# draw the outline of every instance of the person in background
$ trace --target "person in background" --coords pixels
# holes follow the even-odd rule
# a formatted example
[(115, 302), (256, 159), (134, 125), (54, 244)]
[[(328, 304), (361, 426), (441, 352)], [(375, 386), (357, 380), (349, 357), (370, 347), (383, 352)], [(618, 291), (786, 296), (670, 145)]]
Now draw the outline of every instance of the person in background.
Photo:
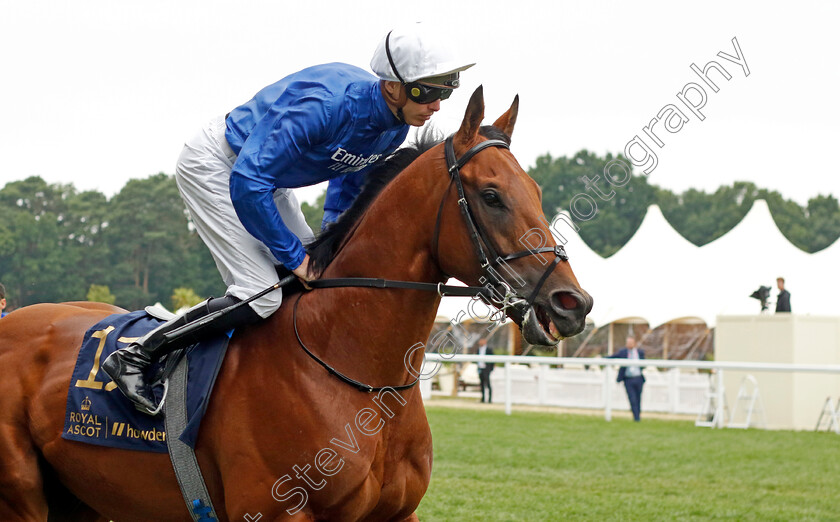
[[(634, 420), (636, 422), (640, 421), (641, 401), (641, 395), (645, 379), (642, 373), (642, 368), (637, 366), (627, 367), (621, 366), (618, 373), (617, 382), (624, 382), (625, 389), (627, 394)], [(636, 341), (634, 337), (628, 336), (624, 347), (608, 358), (645, 359), (644, 350), (636, 348)]]
[[(479, 361), (477, 364), (479, 375), (481, 390), (481, 402), (492, 403), (492, 389), (490, 383), (490, 375), (494, 369), (495, 363), (487, 363), (483, 361)], [(494, 353), (492, 349), (487, 344), (487, 339), (482, 337), (479, 341), (477, 353), (479, 355), (493, 355)], [(485, 398), (485, 389), (486, 391), (486, 401)]]
[(789, 313), (791, 312), (790, 294), (785, 288), (785, 281), (783, 277), (778, 277), (776, 281), (779, 292), (777, 299), (776, 306), (776, 313), (784, 312)]
[(4, 285), (0, 282), (0, 318), (1, 318), (8, 314), (5, 311), (5, 309), (7, 304), (6, 299), (6, 293)]

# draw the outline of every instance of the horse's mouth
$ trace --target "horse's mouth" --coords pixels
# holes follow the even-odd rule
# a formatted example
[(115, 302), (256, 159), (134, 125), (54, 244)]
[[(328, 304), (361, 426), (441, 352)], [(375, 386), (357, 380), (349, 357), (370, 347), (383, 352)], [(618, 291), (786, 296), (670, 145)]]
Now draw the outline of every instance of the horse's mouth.
[(557, 327), (554, 323), (548, 310), (535, 302), (525, 315), (520, 326), (524, 337), (527, 342), (534, 345), (553, 346), (557, 345), (560, 340), (564, 339)]
[(524, 299), (513, 300), (509, 306), (505, 308), (505, 314), (519, 326), (525, 340), (531, 345), (555, 346), (562, 340), (580, 333), (585, 328), (585, 316), (591, 310), (592, 302), (591, 297), (585, 296), (580, 298), (569, 292), (556, 292), (549, 300), (549, 304), (543, 304), (539, 298), (529, 306)]
[(543, 307), (539, 305), (535, 305), (534, 310), (537, 318), (542, 329), (546, 333), (557, 342), (564, 340), (565, 336), (561, 335), (547, 310)]
[(528, 343), (533, 345), (554, 346), (564, 338), (555, 324), (548, 310), (538, 303), (535, 303), (529, 306), (522, 301), (520, 306), (515, 306), (508, 309), (507, 316), (519, 326), (524, 338)]

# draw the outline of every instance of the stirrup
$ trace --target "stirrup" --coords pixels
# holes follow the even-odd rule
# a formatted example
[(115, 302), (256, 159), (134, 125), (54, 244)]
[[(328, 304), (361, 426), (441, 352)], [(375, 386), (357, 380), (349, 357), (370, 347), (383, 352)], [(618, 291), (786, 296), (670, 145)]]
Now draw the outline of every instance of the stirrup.
[(117, 350), (110, 355), (102, 362), (101, 369), (116, 385), (121, 394), (131, 401), (140, 411), (153, 411), (147, 406), (137, 400), (141, 398), (144, 403), (154, 404), (154, 396), (145, 374), (151, 362), (141, 345), (131, 345), (125, 349)]
[(168, 378), (163, 382), (164, 390), (160, 401), (154, 410), (150, 410), (146, 407), (132, 400), (132, 402), (137, 410), (143, 413), (154, 417), (162, 413), (163, 408), (167, 397), (169, 385), (169, 380)]
[[(150, 415), (158, 415), (163, 407), (168, 389), (168, 377), (183, 354), (185, 348), (208, 336), (220, 334), (234, 327), (252, 323), (260, 318), (248, 305), (236, 307), (239, 300), (231, 295), (216, 299), (210, 299), (171, 319), (148, 333), (123, 350), (130, 350), (133, 345), (143, 359), (149, 359), (148, 364), (140, 368), (142, 381), (150, 390), (150, 384), (158, 381), (147, 377), (147, 371), (152, 362), (159, 360), (163, 355), (172, 354), (159, 371), (159, 376), (164, 385), (164, 394), (159, 403), (152, 409), (137, 402), (120, 388), (121, 392), (134, 404), (137, 410)], [(214, 319), (213, 314), (229, 308), (233, 313), (220, 313)], [(142, 393), (144, 401), (154, 403), (154, 395), (151, 400)], [(117, 354), (119, 350), (110, 355), (106, 362)], [(123, 372), (118, 372), (116, 376), (121, 376)], [(180, 350), (180, 354), (172, 353)]]

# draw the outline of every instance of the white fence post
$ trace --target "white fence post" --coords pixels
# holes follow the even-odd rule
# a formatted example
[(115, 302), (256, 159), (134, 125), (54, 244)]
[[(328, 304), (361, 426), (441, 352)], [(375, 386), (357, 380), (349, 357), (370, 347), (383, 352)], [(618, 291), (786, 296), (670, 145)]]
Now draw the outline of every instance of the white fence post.
[(716, 377), (717, 382), (716, 383), (716, 411), (714, 417), (716, 421), (713, 427), (718, 428), (723, 428), (725, 425), (725, 421), (724, 417), (725, 413), (724, 402), (725, 399), (724, 394), (724, 373), (723, 368), (717, 368)]
[(538, 404), (543, 405), (547, 403), (548, 391), (548, 385), (547, 381), (548, 377), (548, 365), (539, 365), (538, 370)]
[(512, 412), (512, 381), (510, 361), (506, 361), (505, 363), (505, 413), (510, 416)]
[(669, 396), (671, 404), (670, 405), (671, 413), (675, 413), (678, 411), (680, 402), (680, 368), (672, 368), (669, 372)]
[(612, 365), (604, 365), (604, 379), (603, 386), (605, 417), (605, 421), (611, 421), (612, 407)]
[[(703, 386), (709, 386), (714, 382), (714, 389), (707, 394), (707, 408), (714, 400), (713, 421), (702, 425), (725, 428), (727, 412), (725, 400), (724, 370), (742, 371), (811, 373), (840, 375), (840, 364), (800, 364), (722, 361), (645, 360), (623, 361), (619, 362), (613, 359), (593, 358), (552, 357), (458, 354), (453, 355), (426, 353), (426, 361), (463, 362), (482, 361), (499, 365), (504, 364), (504, 398), (506, 414), (511, 415), (513, 401), (512, 364), (540, 365), (539, 375), (538, 403), (551, 404), (558, 402), (552, 396), (552, 390), (563, 387), (565, 382), (580, 383), (584, 386), (591, 386), (597, 381), (586, 375), (582, 380), (579, 375), (572, 381), (553, 381), (554, 387), (548, 386), (550, 371), (540, 366), (547, 365), (563, 365), (603, 367), (603, 397), (602, 402), (605, 420), (611, 421), (613, 405), (613, 366), (626, 365), (675, 369), (669, 376), (670, 405), (666, 403), (663, 410), (681, 411), (680, 389), (684, 393), (692, 393), (697, 389), (696, 385), (680, 388), (681, 382), (696, 381), (682, 378), (679, 369), (684, 368), (714, 370), (713, 380), (703, 380)], [(586, 402), (591, 406), (594, 394)], [(596, 393), (595, 389), (590, 388), (592, 394)], [(687, 395), (683, 398), (690, 398), (694, 395)], [(523, 402), (530, 402), (528, 397)]]

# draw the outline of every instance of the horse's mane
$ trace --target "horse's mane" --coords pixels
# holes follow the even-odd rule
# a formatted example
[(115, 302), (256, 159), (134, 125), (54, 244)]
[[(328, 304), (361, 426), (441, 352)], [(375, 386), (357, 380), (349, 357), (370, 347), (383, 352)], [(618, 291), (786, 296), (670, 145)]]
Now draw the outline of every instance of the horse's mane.
[[(434, 128), (428, 127), (417, 134), (414, 140), (406, 147), (398, 149), (381, 164), (368, 173), (366, 181), (360, 193), (349, 209), (342, 213), (337, 221), (329, 225), (317, 235), (316, 239), (305, 247), (310, 257), (310, 267), (316, 275), (327, 267), (357, 222), (386, 185), (422, 154), (443, 141), (443, 137)], [(509, 144), (511, 139), (502, 131), (492, 126), (481, 126), (480, 134), (489, 139), (499, 139)]]

